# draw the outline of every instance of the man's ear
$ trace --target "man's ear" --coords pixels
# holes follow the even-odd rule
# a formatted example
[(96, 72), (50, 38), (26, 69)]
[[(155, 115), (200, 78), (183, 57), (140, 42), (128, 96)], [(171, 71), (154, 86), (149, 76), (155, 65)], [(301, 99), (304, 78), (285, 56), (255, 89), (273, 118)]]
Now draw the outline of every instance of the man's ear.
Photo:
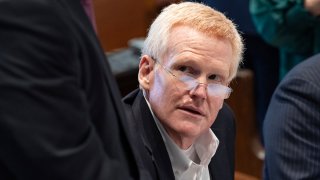
[(143, 55), (140, 60), (139, 67), (138, 80), (140, 85), (144, 90), (148, 91), (150, 89), (150, 85), (153, 77), (154, 61), (152, 58), (147, 55)]

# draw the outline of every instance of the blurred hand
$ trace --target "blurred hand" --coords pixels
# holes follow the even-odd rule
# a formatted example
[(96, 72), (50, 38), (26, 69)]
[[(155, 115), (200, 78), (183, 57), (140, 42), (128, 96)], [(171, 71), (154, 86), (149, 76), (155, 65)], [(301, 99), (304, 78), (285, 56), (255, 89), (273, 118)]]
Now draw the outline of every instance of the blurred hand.
[(319, 16), (320, 14), (320, 0), (305, 0), (304, 3), (304, 5), (305, 9), (315, 16)]

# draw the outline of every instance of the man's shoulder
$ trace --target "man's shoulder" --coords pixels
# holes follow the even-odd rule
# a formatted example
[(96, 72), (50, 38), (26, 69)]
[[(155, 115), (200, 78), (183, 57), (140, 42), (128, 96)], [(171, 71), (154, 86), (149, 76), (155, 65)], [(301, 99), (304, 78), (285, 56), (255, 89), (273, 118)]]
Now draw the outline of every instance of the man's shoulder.
[(235, 121), (235, 116), (232, 109), (230, 107), (227, 103), (224, 103), (221, 109), (218, 114), (216, 119), (212, 126), (213, 129), (220, 128), (229, 128), (227, 129), (234, 127)]

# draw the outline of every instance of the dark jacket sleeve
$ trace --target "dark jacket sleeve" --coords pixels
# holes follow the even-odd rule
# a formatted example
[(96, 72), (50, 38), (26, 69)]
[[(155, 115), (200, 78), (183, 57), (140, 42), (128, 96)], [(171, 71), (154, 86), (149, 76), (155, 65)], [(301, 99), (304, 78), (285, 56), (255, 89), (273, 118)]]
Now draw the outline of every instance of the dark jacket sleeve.
[(319, 106), (320, 102), (319, 65), (319, 60), (320, 56), (318, 54), (317, 58), (307, 60), (298, 66), (286, 76), (276, 90), (270, 103), (264, 123), (264, 137), (266, 157), (265, 158), (265, 179), (320, 179), (320, 133), (319, 129), (320, 125), (320, 115)]
[[(73, 37), (76, 33), (67, 28), (76, 25), (68, 21), (68, 17), (63, 17), (60, 12), (67, 9), (58, 8), (57, 1), (27, 0), (29, 1), (5, 0), (0, 2), (0, 179), (17, 179), (48, 180), (52, 179), (67, 180), (128, 179), (128, 174), (116, 157), (111, 157), (105, 152), (105, 148), (112, 148), (103, 144), (96, 131), (90, 116), (88, 98), (85, 91), (91, 91), (81, 87), (82, 80), (80, 75), (82, 70), (79, 66), (78, 55), (75, 51), (76, 42)], [(121, 134), (114, 134), (110, 131), (108, 135), (117, 137)], [(117, 117), (110, 117), (110, 121), (117, 120)], [(116, 127), (108, 127), (111, 129)]]
[(257, 30), (264, 39), (271, 44), (277, 47), (284, 48), (287, 52), (304, 53), (309, 53), (313, 51), (313, 43), (315, 38), (314, 33), (315, 34), (314, 30), (318, 20), (307, 11), (304, 7), (303, 0), (250, 0), (250, 11), (254, 22), (256, 26)]

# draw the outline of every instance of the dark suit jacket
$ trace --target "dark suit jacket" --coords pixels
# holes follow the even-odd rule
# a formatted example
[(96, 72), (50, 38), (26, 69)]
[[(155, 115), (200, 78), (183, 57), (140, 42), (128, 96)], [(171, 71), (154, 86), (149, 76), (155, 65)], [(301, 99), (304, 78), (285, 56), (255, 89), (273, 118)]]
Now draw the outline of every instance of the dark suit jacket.
[(277, 88), (274, 94), (268, 109), (264, 124), (264, 130), (265, 152), (266, 152), (264, 178), (272, 180), (295, 179), (320, 179), (320, 54), (319, 54), (301, 63), (291, 70), (281, 82)]
[(0, 180), (16, 179), (45, 180), (69, 180), (130, 179), (129, 174), (133, 177), (138, 177), (137, 168), (131, 146), (128, 142), (128, 137), (125, 129), (123, 109), (116, 83), (105, 60), (105, 54), (99, 44), (91, 24), (82, 7), (79, 0), (0, 0)]
[[(130, 127), (135, 132), (131, 136), (134, 142), (136, 148), (140, 153), (140, 158), (139, 165), (141, 169), (147, 169), (154, 179), (169, 180), (174, 179), (174, 175), (168, 153), (160, 133), (153, 119), (152, 115), (144, 98), (140, 90), (135, 90), (124, 98), (126, 112), (130, 118), (128, 123)], [(210, 163), (209, 168), (211, 179), (216, 180), (229, 180), (234, 178), (234, 154), (235, 132), (235, 122), (233, 114), (229, 107), (225, 104), (219, 113), (217, 118), (212, 127), (212, 129), (220, 141), (217, 151)]]

